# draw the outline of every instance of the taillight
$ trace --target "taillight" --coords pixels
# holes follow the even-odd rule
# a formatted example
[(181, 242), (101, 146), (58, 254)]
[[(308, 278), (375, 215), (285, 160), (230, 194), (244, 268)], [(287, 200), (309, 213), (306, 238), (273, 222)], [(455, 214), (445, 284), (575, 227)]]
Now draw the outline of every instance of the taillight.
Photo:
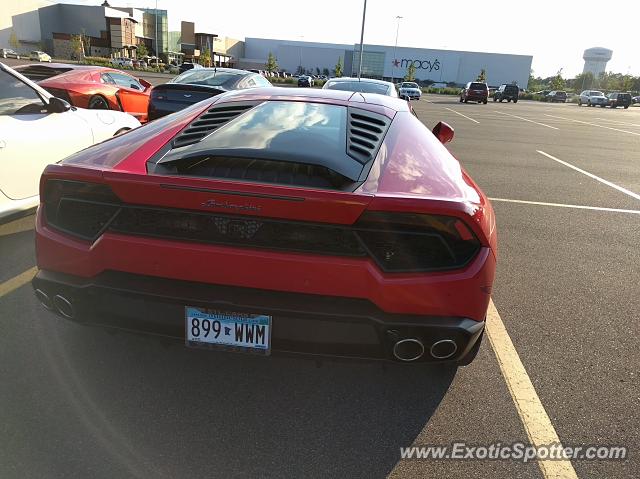
[(365, 248), (381, 269), (387, 272), (422, 272), (454, 269), (463, 267), (475, 257), (481, 246), (480, 242), (466, 224), (459, 218), (440, 215), (395, 213), (383, 212), (365, 212), (360, 218), (355, 226)]
[(65, 233), (87, 240), (95, 240), (104, 230), (120, 209), (120, 201), (107, 185), (65, 180), (50, 179), (46, 182), (42, 201), (45, 217), (48, 225)]

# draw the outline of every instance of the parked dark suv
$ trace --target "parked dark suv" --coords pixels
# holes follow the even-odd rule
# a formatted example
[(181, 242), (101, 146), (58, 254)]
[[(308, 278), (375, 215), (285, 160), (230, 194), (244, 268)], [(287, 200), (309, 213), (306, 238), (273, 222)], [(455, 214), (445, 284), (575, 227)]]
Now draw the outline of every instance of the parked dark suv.
[(623, 93), (615, 92), (608, 95), (608, 103), (611, 108), (624, 107), (626, 110), (632, 103), (632, 96), (628, 93)]
[(478, 103), (482, 103), (487, 104), (488, 100), (488, 87), (486, 83), (476, 82), (468, 82), (465, 87), (461, 92), (460, 97), (460, 102), (477, 101)]
[(567, 99), (567, 95), (565, 91), (552, 91), (546, 96), (546, 100), (553, 103), (556, 102), (566, 103)]
[(507, 100), (507, 102), (513, 101), (515, 104), (518, 100), (519, 94), (519, 88), (517, 85), (509, 84), (502, 84), (495, 92), (493, 98), (494, 102), (499, 101)]

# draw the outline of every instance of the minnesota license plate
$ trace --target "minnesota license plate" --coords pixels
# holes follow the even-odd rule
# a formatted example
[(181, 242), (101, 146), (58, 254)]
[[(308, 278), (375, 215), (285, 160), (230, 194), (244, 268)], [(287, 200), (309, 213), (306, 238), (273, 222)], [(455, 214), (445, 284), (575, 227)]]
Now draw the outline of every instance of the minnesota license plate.
[(270, 354), (271, 336), (271, 315), (252, 314), (213, 310), (187, 306), (185, 310), (186, 345), (192, 347), (231, 350), (266, 355)]

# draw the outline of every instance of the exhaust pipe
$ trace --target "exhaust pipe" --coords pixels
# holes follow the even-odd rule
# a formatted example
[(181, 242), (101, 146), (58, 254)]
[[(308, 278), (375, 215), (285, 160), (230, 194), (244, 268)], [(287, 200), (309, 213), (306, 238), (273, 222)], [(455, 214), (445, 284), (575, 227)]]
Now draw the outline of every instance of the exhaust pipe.
[(36, 289), (35, 292), (36, 297), (44, 307), (48, 310), (53, 310), (53, 304), (51, 300), (51, 299), (47, 293), (40, 289)]
[(71, 302), (66, 298), (59, 294), (54, 297), (53, 302), (58, 312), (64, 317), (68, 319), (73, 319), (74, 315), (75, 315), (74, 308)]
[(419, 339), (411, 338), (403, 339), (396, 342), (393, 347), (393, 354), (396, 359), (406, 362), (412, 362), (418, 360), (424, 355), (425, 349), (423, 343)]
[(456, 342), (450, 339), (445, 339), (436, 342), (431, 346), (430, 351), (431, 356), (436, 359), (447, 359), (453, 356), (456, 352), (458, 348)]

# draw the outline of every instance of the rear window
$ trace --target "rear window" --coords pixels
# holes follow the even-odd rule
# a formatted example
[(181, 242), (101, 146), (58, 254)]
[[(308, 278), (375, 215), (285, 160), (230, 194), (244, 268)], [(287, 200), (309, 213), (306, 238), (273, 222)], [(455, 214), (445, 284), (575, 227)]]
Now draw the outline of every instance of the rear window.
[(389, 87), (386, 85), (377, 83), (362, 81), (339, 81), (335, 82), (329, 82), (326, 88), (328, 89), (366, 93), (375, 93), (385, 95), (388, 93)]
[(591, 91), (590, 94), (592, 96), (604, 96), (603, 92), (599, 91)]
[(190, 69), (172, 80), (171, 83), (192, 84), (210, 86), (220, 86), (228, 82), (232, 82), (238, 79), (241, 75), (240, 73), (230, 72), (203, 71), (200, 69)]
[(488, 86), (484, 83), (480, 83), (474, 82), (472, 84), (471, 82), (470, 88), (476, 90), (487, 90)]

